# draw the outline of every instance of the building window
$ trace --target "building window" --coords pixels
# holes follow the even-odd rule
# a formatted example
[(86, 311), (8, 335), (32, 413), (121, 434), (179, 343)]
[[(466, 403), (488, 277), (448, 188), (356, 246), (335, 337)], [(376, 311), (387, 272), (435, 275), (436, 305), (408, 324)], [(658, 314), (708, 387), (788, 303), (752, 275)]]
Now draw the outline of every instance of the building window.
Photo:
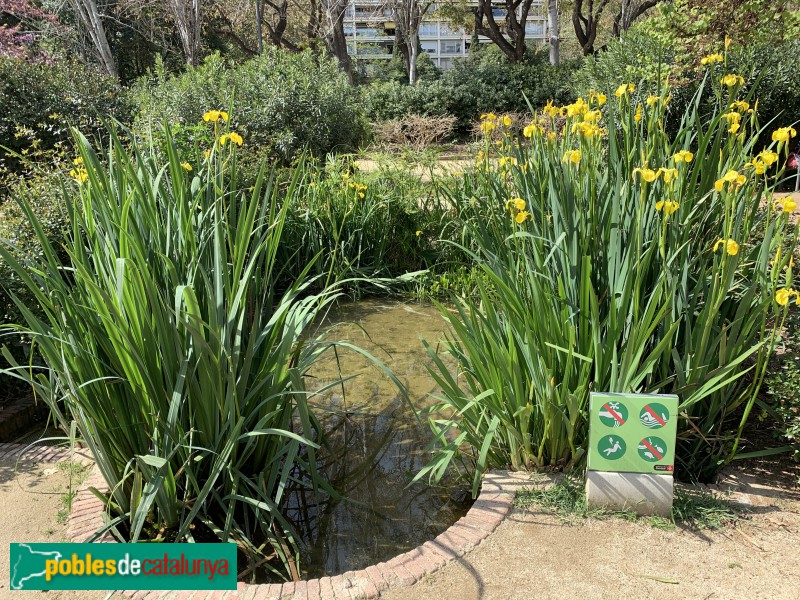
[(456, 54), (462, 54), (462, 50), (463, 46), (462, 40), (451, 40), (446, 41), (440, 41), (440, 54), (447, 54), (451, 55)]
[(356, 27), (356, 35), (360, 37), (376, 37), (384, 35), (384, 31), (379, 31), (374, 28)]
[(545, 36), (545, 26), (543, 22), (538, 21), (536, 22), (527, 22), (525, 28), (526, 36), (543, 37)]
[(438, 33), (438, 25), (435, 23), (423, 23), (420, 27), (419, 34), (422, 36), (431, 36), (435, 37)]
[(421, 46), (424, 51), (430, 54), (437, 54), (438, 47), (436, 41), (421, 41)]
[(442, 37), (451, 37), (456, 36), (461, 37), (462, 33), (458, 31), (452, 29), (448, 26), (442, 22), (440, 31)]

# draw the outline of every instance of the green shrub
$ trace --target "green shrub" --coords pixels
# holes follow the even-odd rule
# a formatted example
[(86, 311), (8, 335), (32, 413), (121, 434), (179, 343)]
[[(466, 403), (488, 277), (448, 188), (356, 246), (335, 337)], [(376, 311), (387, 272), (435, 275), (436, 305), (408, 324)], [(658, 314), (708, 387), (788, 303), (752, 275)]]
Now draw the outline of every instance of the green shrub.
[(421, 183), (418, 176), (399, 166), (383, 165), (374, 173), (361, 173), (346, 161), (330, 157), (325, 163), (311, 169), (300, 182), (303, 190), (302, 199), (287, 217), (285, 241), (281, 248), (281, 262), (290, 274), (317, 257), (312, 272), (320, 276), (319, 282), (348, 280), (349, 292), (356, 294), (366, 287), (366, 291), (375, 291), (371, 278), (394, 278), (431, 267), (440, 260), (442, 253), (433, 248), (433, 242), (439, 230), (439, 223), (445, 210), (437, 201), (432, 185)]
[[(431, 422), (442, 447), (423, 473), (438, 476), (456, 455), (475, 467), (474, 492), (486, 467), (536, 468), (569, 467), (580, 463), (585, 452), (589, 391), (673, 393), (681, 398), (676, 476), (707, 481), (738, 453), (741, 434), (755, 401), (787, 302), (792, 295), (792, 270), (787, 268), (797, 237), (789, 217), (791, 203), (772, 205), (769, 199), (786, 157), (787, 143), (772, 142), (767, 155), (757, 143), (758, 123), (754, 114), (741, 116), (743, 135), (729, 133), (729, 121), (721, 116), (740, 91), (715, 85), (721, 109), (707, 115), (690, 110), (672, 138), (662, 129), (667, 88), (640, 112), (626, 91), (600, 108), (598, 95), (540, 117), (545, 128), (532, 130), (530, 140), (509, 141), (497, 152), (487, 136), (481, 167), (456, 185), (444, 187), (487, 282), (477, 281), (478, 300), (453, 299), (456, 311), (441, 307), (452, 329), (445, 350), (459, 364), (455, 370), (431, 349), (432, 373), (443, 390), (443, 401)], [(559, 114), (568, 115), (560, 136), (552, 131)], [(502, 120), (486, 118), (484, 130), (503, 129)]]
[[(78, 126), (90, 136), (103, 129), (101, 118), (111, 116), (124, 123), (129, 120), (130, 108), (125, 91), (114, 80), (80, 64), (61, 61), (50, 64), (35, 64), (15, 59), (0, 57), (0, 143), (13, 152), (24, 154), (27, 158), (49, 160), (49, 152), (70, 143), (69, 126)], [(10, 171), (18, 171), (24, 167), (18, 160), (8, 157), (7, 152), (0, 147), (0, 157)]]
[[(650, 93), (656, 93), (669, 72), (673, 81), (672, 94), (668, 115), (672, 116), (673, 133), (701, 86), (706, 72), (702, 65), (685, 67), (678, 60), (678, 49), (652, 36), (647, 26), (637, 26), (628, 31), (622, 39), (611, 41), (603, 52), (587, 59), (574, 76), (574, 85), (577, 95), (585, 95), (593, 88), (610, 94), (621, 81), (631, 81), (637, 85), (637, 96), (642, 102)], [(758, 100), (759, 121), (766, 124), (772, 121), (788, 124), (800, 121), (800, 88), (796, 84), (797, 57), (800, 53), (800, 41), (794, 40), (771, 43), (752, 43), (745, 46), (734, 46), (725, 54), (726, 64), (713, 66), (708, 73), (710, 79), (717, 80), (724, 74), (735, 73), (745, 77), (743, 95)], [(701, 97), (701, 112), (710, 112), (717, 99), (707, 86)], [(723, 53), (723, 48), (721, 43), (715, 52)], [(767, 144), (770, 140), (764, 137), (759, 143)]]
[(800, 341), (796, 336), (800, 322), (800, 314), (796, 311), (791, 311), (785, 323), (779, 346), (781, 353), (774, 357), (774, 365), (766, 380), (767, 403), (765, 405), (766, 412), (774, 419), (778, 426), (775, 432), (777, 438), (791, 445), (795, 459), (800, 458)]
[(271, 49), (260, 56), (238, 66), (226, 62), (218, 55), (212, 55), (199, 67), (174, 76), (167, 75), (160, 69), (137, 84), (135, 96), (138, 102), (137, 131), (159, 131), (165, 121), (169, 123), (178, 141), (190, 145), (194, 138), (194, 128), (209, 109), (229, 110), (234, 103), (237, 110), (231, 111), (232, 125), (246, 138), (245, 154), (259, 159), (267, 155), (288, 163), (305, 151), (319, 157), (331, 152), (353, 150), (364, 137), (366, 130), (357, 95), (333, 61), (316, 57), (309, 52), (294, 54)]
[(376, 83), (365, 87), (363, 91), (366, 115), (373, 121), (396, 119), (411, 114), (448, 115), (457, 116), (459, 132), (468, 133), (479, 115), (486, 112), (528, 112), (528, 102), (535, 108), (543, 106), (547, 101), (565, 102), (571, 92), (570, 79), (576, 65), (571, 62), (554, 67), (548, 64), (543, 53), (534, 53), (525, 64), (510, 64), (496, 48), (486, 47), (464, 59), (457, 61), (452, 69), (446, 70), (437, 81), (421, 81), (413, 87), (395, 81)]
[[(392, 57), (389, 61), (364, 59), (360, 61), (356, 60), (359, 77), (359, 82), (388, 82), (392, 81), (403, 84), (408, 84), (408, 76), (402, 56), (397, 55)], [(428, 53), (423, 52), (418, 56), (417, 69), (417, 75), (418, 81), (432, 81), (438, 79), (441, 75), (440, 69), (436, 66)]]

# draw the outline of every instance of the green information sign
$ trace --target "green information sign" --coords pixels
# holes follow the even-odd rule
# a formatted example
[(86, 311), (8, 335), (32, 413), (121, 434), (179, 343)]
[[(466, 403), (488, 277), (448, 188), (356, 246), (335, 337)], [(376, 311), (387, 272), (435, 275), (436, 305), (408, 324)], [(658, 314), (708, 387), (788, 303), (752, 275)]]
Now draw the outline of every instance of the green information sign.
[(673, 395), (621, 394), (612, 393), (591, 393), (590, 398), (590, 427), (588, 461), (588, 469), (596, 471), (635, 472), (646, 473), (661, 472), (670, 473), (674, 471), (674, 455), (677, 426), (678, 397)]

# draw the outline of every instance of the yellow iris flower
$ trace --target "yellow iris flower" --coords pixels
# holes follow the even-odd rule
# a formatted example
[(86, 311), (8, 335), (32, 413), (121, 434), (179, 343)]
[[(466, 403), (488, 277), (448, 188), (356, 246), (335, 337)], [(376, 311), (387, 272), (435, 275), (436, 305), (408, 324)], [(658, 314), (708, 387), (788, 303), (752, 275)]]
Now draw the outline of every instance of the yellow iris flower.
[(633, 178), (636, 179), (636, 174), (640, 174), (641, 178), (644, 182), (651, 183), (655, 181), (658, 177), (660, 173), (651, 169), (647, 168), (636, 168), (633, 172)]
[(582, 156), (581, 150), (570, 150), (565, 153), (562, 159), (562, 162), (570, 162), (574, 164), (578, 164), (581, 160)]
[(520, 224), (524, 222), (531, 217), (530, 213), (526, 211), (519, 211), (514, 218), (515, 222), (519, 224)]
[(524, 127), (523, 131), (523, 135), (528, 138), (530, 138), (543, 132), (543, 130), (538, 124), (532, 123)]
[(739, 251), (739, 244), (735, 240), (731, 239), (724, 239), (720, 238), (715, 244), (713, 250), (716, 253), (720, 246), (724, 246), (725, 251), (728, 255), (735, 256)]
[(617, 88), (615, 92), (615, 96), (619, 98), (627, 94), (635, 91), (635, 86), (631, 83), (623, 83)]
[(778, 210), (779, 208), (785, 213), (792, 213), (797, 207), (797, 203), (790, 197), (786, 197), (773, 203), (773, 210)]
[(243, 143), (243, 138), (239, 134), (235, 132), (230, 132), (229, 134), (225, 134), (220, 137), (220, 145), (223, 146), (229, 141), (241, 147)]
[(85, 183), (88, 179), (88, 171), (84, 168), (80, 168), (76, 169), (71, 169), (69, 175), (80, 184)]
[(680, 163), (682, 162), (691, 163), (694, 157), (693, 152), (686, 150), (681, 150), (674, 155), (673, 159), (675, 163)]
[(670, 183), (673, 179), (677, 179), (679, 173), (677, 169), (673, 168), (659, 168), (656, 176), (661, 174), (665, 183)]
[(740, 174), (734, 170), (728, 170), (720, 179), (716, 180), (715, 184), (715, 188), (719, 193), (723, 190), (725, 183), (731, 184), (735, 184), (739, 186), (745, 183), (746, 177)]
[(191, 164), (190, 164), (187, 162), (182, 162), (181, 165), (182, 168), (188, 172), (189, 172), (193, 170)]
[(724, 58), (722, 55), (716, 53), (703, 57), (700, 61), (702, 65), (707, 65), (716, 63), (723, 62)]
[(204, 121), (209, 122), (228, 121), (228, 115), (225, 111), (211, 110), (204, 113), (203, 118)]
[(677, 211), (680, 205), (677, 202), (668, 200), (664, 201), (663, 200), (656, 203), (655, 208), (658, 211), (663, 211), (664, 215), (667, 216)]
[(727, 74), (721, 78), (720, 82), (724, 85), (729, 87), (733, 87), (737, 85), (743, 85), (744, 81), (743, 77), (739, 75), (731, 74)]
[(772, 140), (780, 142), (787, 142), (796, 135), (796, 130), (791, 127), (786, 127), (778, 129), (772, 133)]
[(779, 157), (777, 153), (767, 150), (763, 150), (758, 156), (764, 163), (766, 166), (770, 166), (776, 162)]
[(786, 306), (790, 300), (791, 296), (794, 295), (797, 297), (796, 302), (800, 302), (800, 293), (790, 288), (782, 288), (775, 291), (775, 300), (778, 305), (782, 306)]
[(745, 101), (738, 100), (731, 103), (730, 108), (739, 112), (743, 113), (748, 111), (750, 107), (749, 103)]

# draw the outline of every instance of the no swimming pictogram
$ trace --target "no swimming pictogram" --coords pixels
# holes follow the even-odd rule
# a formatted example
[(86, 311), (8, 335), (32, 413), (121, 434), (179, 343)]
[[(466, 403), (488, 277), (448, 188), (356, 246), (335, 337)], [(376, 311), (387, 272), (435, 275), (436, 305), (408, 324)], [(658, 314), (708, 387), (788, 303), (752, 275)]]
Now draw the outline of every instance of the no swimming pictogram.
[(645, 405), (640, 412), (640, 420), (641, 424), (649, 429), (658, 429), (666, 425), (670, 416), (669, 410), (662, 404), (653, 402)]

